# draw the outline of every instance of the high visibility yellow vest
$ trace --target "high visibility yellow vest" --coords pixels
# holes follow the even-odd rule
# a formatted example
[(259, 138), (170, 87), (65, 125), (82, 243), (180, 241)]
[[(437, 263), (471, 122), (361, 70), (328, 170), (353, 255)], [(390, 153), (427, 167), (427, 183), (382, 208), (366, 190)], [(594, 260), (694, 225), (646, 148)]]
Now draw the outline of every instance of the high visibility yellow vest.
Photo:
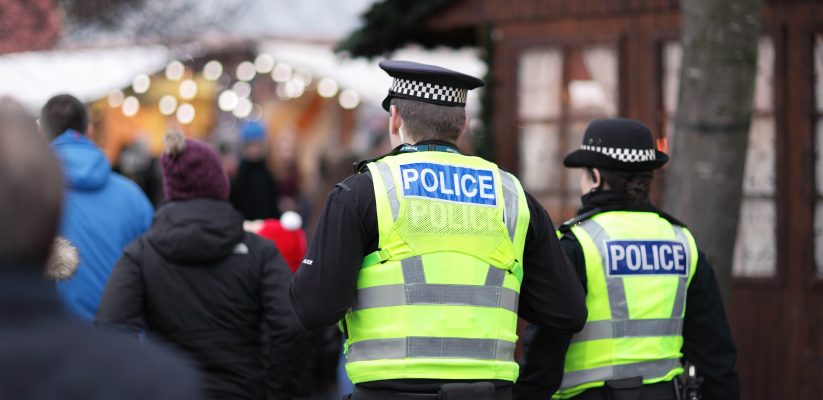
[(389, 156), (368, 165), (374, 185), (379, 233), (379, 250), (365, 257), (358, 277), (356, 303), (345, 315), (344, 328), (347, 332), (346, 369), (353, 383), (406, 378), (499, 380), (516, 381), (519, 369), (513, 358), (515, 348), (518, 298), (523, 271), (521, 263), (529, 220), (529, 212), (522, 187), (515, 177), (498, 169), (496, 165), (479, 158), (437, 151), (427, 151)]
[(684, 227), (673, 225), (655, 213), (641, 212), (603, 212), (570, 228), (582, 247), (586, 265), (588, 318), (584, 329), (574, 336), (566, 356), (563, 381), (555, 398), (570, 398), (590, 388), (602, 386), (608, 380), (641, 376), (645, 384), (671, 380), (683, 372), (680, 361), (683, 342), (682, 327), (685, 310), (687, 288), (694, 274), (698, 256), (696, 244), (690, 232)]

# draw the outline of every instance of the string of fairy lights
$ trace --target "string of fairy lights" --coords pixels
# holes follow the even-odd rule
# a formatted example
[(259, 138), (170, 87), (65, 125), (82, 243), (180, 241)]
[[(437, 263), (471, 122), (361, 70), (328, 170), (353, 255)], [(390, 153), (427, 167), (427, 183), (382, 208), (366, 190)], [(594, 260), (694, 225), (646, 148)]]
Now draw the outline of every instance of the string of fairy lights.
[(341, 88), (337, 81), (328, 77), (316, 78), (309, 69), (302, 67), (295, 67), (285, 62), (276, 62), (270, 54), (261, 53), (253, 61), (247, 60), (236, 65), (234, 71), (226, 71), (223, 63), (218, 60), (211, 60), (205, 63), (200, 72), (186, 67), (180, 60), (175, 60), (166, 65), (162, 78), (159, 73), (154, 76), (140, 74), (134, 77), (128, 94), (122, 90), (115, 90), (108, 95), (107, 100), (110, 107), (119, 108), (124, 116), (133, 117), (150, 104), (141, 104), (139, 97), (149, 92), (153, 84), (164, 78), (169, 83), (176, 84), (176, 93), (163, 95), (154, 105), (163, 116), (174, 116), (180, 124), (190, 124), (195, 118), (197, 111), (193, 101), (202, 89), (197, 82), (200, 78), (211, 83), (208, 90), (215, 90), (218, 109), (239, 119), (259, 118), (262, 113), (262, 107), (252, 101), (252, 81), (267, 76), (276, 83), (275, 95), (282, 101), (300, 98), (309, 90), (316, 90), (318, 95), (323, 98), (337, 98), (338, 104), (344, 109), (351, 110), (360, 106), (360, 96), (357, 91), (349, 88)]

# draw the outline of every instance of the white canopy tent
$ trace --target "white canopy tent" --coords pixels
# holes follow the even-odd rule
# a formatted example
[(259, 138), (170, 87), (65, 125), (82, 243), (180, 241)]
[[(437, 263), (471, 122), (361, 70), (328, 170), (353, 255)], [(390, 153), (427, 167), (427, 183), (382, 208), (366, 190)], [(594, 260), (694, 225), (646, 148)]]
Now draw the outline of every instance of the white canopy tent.
[[(269, 54), (278, 62), (286, 62), (293, 66), (306, 68), (319, 77), (326, 77), (334, 79), (342, 89), (348, 88), (356, 91), (366, 103), (380, 105), (391, 84), (391, 79), (378, 65), (379, 60), (354, 59), (342, 60), (333, 52), (332, 46), (285, 41), (270, 41), (261, 43), (258, 48), (259, 52)], [(486, 66), (479, 58), (476, 49), (441, 49), (428, 50), (416, 47), (410, 47), (395, 52), (391, 58), (434, 64), (482, 78), (486, 71)], [(479, 101), (478, 94), (474, 90), (469, 97), (469, 107), (476, 107)]]
[(13, 53), (0, 56), (0, 96), (11, 96), (33, 111), (38, 110), (51, 96), (61, 93), (70, 93), (85, 101), (92, 101), (107, 95), (111, 91), (128, 86), (136, 75), (143, 73), (150, 74), (163, 68), (169, 61), (169, 50), (163, 46), (143, 46), (119, 48), (99, 48), (72, 50), (67, 49), (39, 52)]
[[(163, 46), (121, 47), (122, 48), (63, 49), (41, 52), (15, 53), (0, 56), (0, 96), (11, 96), (33, 111), (38, 110), (51, 96), (61, 93), (70, 93), (87, 102), (99, 99), (113, 91), (129, 86), (137, 74), (151, 74), (162, 69), (171, 61), (171, 51)], [(269, 54), (278, 62), (284, 62), (296, 68), (306, 68), (317, 78), (327, 77), (335, 80), (341, 89), (352, 89), (360, 95), (361, 101), (370, 105), (379, 105), (391, 84), (391, 79), (378, 66), (378, 61), (361, 59), (342, 60), (334, 53), (331, 45), (288, 41), (265, 41), (258, 46), (259, 52)], [(426, 50), (418, 48), (408, 48), (396, 52), (393, 58), (435, 64), (480, 77), (485, 73), (485, 65), (479, 60), (476, 50), (470, 49), (453, 50), (449, 49)], [(478, 103), (478, 96), (475, 90), (469, 97), (469, 107), (473, 109)]]
[[(305, 0), (298, 3), (288, 0), (248, 0), (239, 13), (213, 27), (204, 28), (201, 37), (205, 46), (193, 46), (181, 51), (191, 57), (209, 57), (205, 50), (220, 42), (224, 45), (250, 39), (258, 43), (258, 52), (270, 54), (276, 62), (285, 62), (296, 68), (307, 68), (316, 78), (328, 77), (334, 79), (341, 89), (352, 89), (358, 93), (362, 102), (379, 106), (392, 80), (377, 66), (377, 62), (362, 59), (342, 60), (333, 52), (333, 43), (362, 24), (360, 15), (377, 0), (354, 0), (330, 4), (325, 0)], [(34, 112), (50, 97), (59, 93), (70, 93), (87, 102), (98, 99), (117, 89), (128, 87), (137, 74), (151, 74), (162, 69), (179, 52), (160, 45), (144, 46), (114, 45), (128, 43), (135, 39), (123, 23), (123, 31), (101, 32), (84, 36), (70, 35), (62, 39), (62, 45), (70, 47), (50, 51), (8, 54), (0, 56), (0, 96), (12, 96)], [(431, 51), (418, 48), (408, 48), (396, 52), (393, 58), (436, 64), (480, 77), (485, 74), (485, 66), (479, 59), (475, 50), (440, 49)], [(221, 0), (202, 0), (201, 8), (216, 7)], [(469, 95), (470, 109), (478, 104), (477, 90)], [(285, 38), (270, 41), (265, 38)], [(109, 43), (104, 47), (98, 47), (100, 43)]]

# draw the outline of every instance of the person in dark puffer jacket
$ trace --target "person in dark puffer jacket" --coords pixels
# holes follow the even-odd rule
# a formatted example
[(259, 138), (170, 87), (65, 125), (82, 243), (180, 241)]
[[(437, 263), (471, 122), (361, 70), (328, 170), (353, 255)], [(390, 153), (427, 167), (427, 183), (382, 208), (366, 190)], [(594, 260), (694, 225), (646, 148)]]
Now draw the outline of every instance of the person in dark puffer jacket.
[(229, 182), (216, 151), (206, 143), (184, 137), (177, 131), (166, 136), (166, 150), (161, 160), (167, 203), (160, 207), (148, 232), (127, 247), (106, 285), (96, 321), (99, 326), (145, 334), (148, 339), (166, 342), (191, 358), (204, 375), (204, 388), (211, 399), (260, 399), (291, 398), (293, 384), (289, 377), (296, 359), (292, 349), (301, 328), (287, 300), (291, 271), (273, 243), (243, 229), (243, 217), (228, 204)]

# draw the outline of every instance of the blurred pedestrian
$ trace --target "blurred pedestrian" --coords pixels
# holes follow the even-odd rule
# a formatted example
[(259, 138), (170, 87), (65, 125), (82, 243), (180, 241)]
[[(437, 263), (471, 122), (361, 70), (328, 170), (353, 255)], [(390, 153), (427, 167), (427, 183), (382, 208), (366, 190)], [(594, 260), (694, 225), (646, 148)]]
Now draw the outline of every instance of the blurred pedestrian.
[(96, 322), (99, 326), (146, 334), (149, 339), (169, 343), (190, 357), (205, 375), (204, 386), (210, 399), (241, 399), (290, 398), (293, 385), (290, 375), (295, 361), (292, 346), (297, 337), (299, 325), (288, 302), (287, 288), (292, 273), (273, 243), (243, 229), (243, 217), (228, 204), (229, 182), (216, 150), (206, 143), (184, 137), (177, 131), (166, 136), (166, 149), (161, 160), (167, 202), (159, 208), (149, 231), (129, 246), (115, 268), (104, 292)]
[(390, 115), (389, 139), (397, 147), (385, 156), (359, 163), (356, 174), (337, 184), (330, 194), (305, 258), (292, 283), (290, 297), (303, 324), (312, 330), (339, 321), (347, 341), (346, 369), (355, 386), (352, 399), (511, 399), (511, 388), (519, 373), (514, 359), (518, 314), (531, 322), (571, 333), (581, 330), (586, 318), (583, 289), (560, 247), (548, 214), (521, 186), (517, 178), (484, 159), (462, 155), (455, 144), (467, 125), (465, 106), (468, 91), (484, 84), (477, 78), (436, 66), (400, 61), (384, 61), (379, 64), (395, 80), (382, 106)]
[(241, 127), (242, 148), (241, 155), (241, 160), (237, 169), (237, 173), (231, 184), (231, 192), (230, 199), (231, 203), (243, 216), (247, 220), (253, 220), (279, 218), (280, 214), (279, 204), (280, 196), (278, 184), (267, 163), (266, 156), (266, 148), (267, 134), (264, 125), (258, 121), (246, 121)]
[(61, 163), (65, 179), (66, 193), (60, 232), (78, 248), (81, 262), (74, 277), (67, 281), (58, 283), (58, 291), (64, 302), (72, 312), (84, 319), (91, 321), (96, 313), (103, 288), (115, 263), (126, 245), (143, 233), (151, 223), (153, 208), (145, 194), (135, 183), (112, 171), (111, 166), (102, 151), (86, 134), (90, 128), (89, 115), (84, 104), (73, 96), (64, 94), (53, 97), (43, 106), (40, 117), (41, 129), (51, 141), (51, 146)]
[[(297, 384), (294, 395), (299, 399), (326, 399), (325, 395), (331, 391), (335, 382), (335, 373), (341, 348), (339, 332), (335, 326), (321, 330), (306, 332), (300, 335), (300, 340), (295, 345), (301, 355), (296, 366), (290, 373), (294, 377)], [(305, 233), (302, 227), (302, 220), (299, 214), (293, 211), (285, 211), (279, 219), (272, 219), (252, 221), (247, 221), (243, 224), (245, 229), (262, 237), (271, 240), (277, 246), (293, 273), (301, 265), (307, 246)]]
[(137, 140), (121, 149), (116, 165), (113, 168), (114, 171), (121, 174), (136, 183), (144, 192), (154, 206), (158, 205), (162, 200), (162, 180), (158, 158), (152, 155), (150, 151), (147, 137), (141, 135)]
[[(0, 234), (0, 398), (22, 400), (62, 399), (67, 400), (136, 400), (141, 399), (200, 400), (195, 371), (174, 356), (152, 345), (141, 345), (122, 337), (98, 331), (66, 312), (51, 282), (43, 276), (47, 273), (50, 279), (62, 279), (70, 276), (77, 256), (65, 240), (53, 245), (60, 220), (63, 186), (59, 165), (44, 139), (39, 135), (33, 119), (23, 122), (25, 118), (0, 104), (0, 220), (4, 221)], [(50, 250), (55, 251), (46, 268)]]
[[(580, 182), (583, 203), (577, 216), (560, 227), (561, 245), (576, 269), (581, 282), (587, 290), (588, 320), (584, 329), (569, 341), (566, 335), (538, 327), (528, 348), (518, 390), (523, 399), (545, 399), (560, 386), (555, 398), (594, 399), (669, 399), (692, 398), (676, 392), (677, 377), (685, 371), (680, 359), (685, 357), (703, 378), (703, 399), (732, 399), (740, 398), (738, 377), (735, 367), (736, 351), (713, 270), (684, 224), (651, 204), (649, 196), (653, 170), (663, 166), (670, 157), (655, 149), (651, 132), (639, 121), (615, 118), (593, 121), (586, 130), (581, 148), (569, 154), (564, 161), (565, 167), (585, 169)], [(554, 355), (563, 351), (569, 345), (564, 365), (555, 361)], [(562, 384), (558, 379), (563, 370)]]
[(254, 233), (273, 242), (277, 247), (292, 272), (296, 271), (304, 257), (307, 247), (306, 235), (302, 227), (302, 218), (297, 212), (291, 211), (285, 211), (279, 219), (271, 219), (252, 221), (245, 221), (244, 228), (248, 231)]

